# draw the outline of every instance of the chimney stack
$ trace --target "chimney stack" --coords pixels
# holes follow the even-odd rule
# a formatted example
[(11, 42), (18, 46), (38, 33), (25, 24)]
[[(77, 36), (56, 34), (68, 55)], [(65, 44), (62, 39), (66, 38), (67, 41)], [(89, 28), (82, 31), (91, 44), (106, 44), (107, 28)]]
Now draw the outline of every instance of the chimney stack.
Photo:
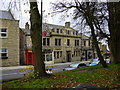
[(29, 25), (28, 22), (26, 22), (25, 27), (25, 29), (29, 29)]
[(70, 22), (65, 22), (65, 27), (70, 27)]

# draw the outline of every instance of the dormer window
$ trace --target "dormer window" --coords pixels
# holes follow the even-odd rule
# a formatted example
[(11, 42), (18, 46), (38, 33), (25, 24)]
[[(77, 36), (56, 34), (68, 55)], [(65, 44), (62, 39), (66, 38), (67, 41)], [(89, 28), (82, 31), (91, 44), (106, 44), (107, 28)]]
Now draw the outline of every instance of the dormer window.
[(74, 36), (74, 32), (73, 30), (73, 34)]
[(76, 31), (76, 35), (78, 35), (78, 31)]
[(59, 33), (59, 29), (58, 28), (56, 32)]
[(54, 32), (54, 30), (56, 29), (52, 28), (52, 32)]
[(60, 33), (62, 33), (62, 29), (60, 29)]
[(68, 30), (66, 30), (66, 34), (69, 35), (70, 35), (70, 31)]

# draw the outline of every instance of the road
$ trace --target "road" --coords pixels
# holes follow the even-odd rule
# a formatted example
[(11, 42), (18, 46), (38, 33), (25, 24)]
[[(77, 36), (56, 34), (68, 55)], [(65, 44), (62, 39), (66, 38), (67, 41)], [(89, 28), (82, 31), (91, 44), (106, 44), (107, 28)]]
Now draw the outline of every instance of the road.
[[(14, 70), (6, 70), (2, 71), (2, 73), (0, 75), (0, 81), (12, 80), (13, 79), (18, 79), (22, 77), (24, 77), (24, 75), (28, 72), (24, 72), (20, 70), (22, 69), (17, 70), (13, 69)], [(54, 66), (53, 69), (52, 73), (60, 72), (63, 71), (63, 68), (69, 65), (61, 65), (63, 66), (59, 65), (58, 66)], [(50, 65), (49, 67), (51, 67)]]
[(0, 80), (6, 81), (7, 80), (17, 79), (23, 77), (25, 73), (26, 72), (20, 72), (20, 70), (4, 70), (6, 71), (2, 71), (2, 73), (0, 75)]
[[(0, 81), (2, 82), (3, 81), (15, 79), (20, 79), (18, 78), (24, 77), (24, 76), (27, 72), (20, 71), (22, 70), (20, 69), (10, 69), (8, 70), (0, 70), (0, 72), (2, 72), (0, 75)], [(52, 73), (55, 73), (63, 71), (63, 67), (64, 68), (71, 64), (72, 63), (59, 63), (61, 64), (48, 65), (46, 66), (50, 67), (54, 68), (53, 69)], [(82, 62), (81, 61), (81, 63), (82, 63)], [(53, 66), (54, 67), (52, 67), (52, 66)], [(23, 70), (23, 67), (22, 69)], [(25, 68), (24, 67), (24, 69), (25, 69)]]

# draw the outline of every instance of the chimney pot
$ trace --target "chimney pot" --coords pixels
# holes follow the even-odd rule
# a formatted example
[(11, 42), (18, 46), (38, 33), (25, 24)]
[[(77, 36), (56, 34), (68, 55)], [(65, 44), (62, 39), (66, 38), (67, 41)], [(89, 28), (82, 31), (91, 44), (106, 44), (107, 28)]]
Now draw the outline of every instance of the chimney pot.
[(25, 27), (25, 29), (29, 29), (29, 25), (28, 22), (26, 22)]

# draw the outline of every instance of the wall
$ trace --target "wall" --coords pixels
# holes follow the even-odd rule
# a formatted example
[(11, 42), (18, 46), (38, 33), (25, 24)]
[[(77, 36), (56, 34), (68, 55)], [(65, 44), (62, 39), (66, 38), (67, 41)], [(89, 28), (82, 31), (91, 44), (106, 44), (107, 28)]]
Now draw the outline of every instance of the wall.
[(19, 21), (15, 20), (12, 20), (0, 19), (0, 22), (2, 22), (2, 24), (0, 24), (0, 28), (8, 28), (8, 38), (2, 39), (2, 48), (7, 48), (8, 50), (8, 59), (1, 59), (0, 61), (2, 61), (2, 66), (10, 66), (19, 65)]

